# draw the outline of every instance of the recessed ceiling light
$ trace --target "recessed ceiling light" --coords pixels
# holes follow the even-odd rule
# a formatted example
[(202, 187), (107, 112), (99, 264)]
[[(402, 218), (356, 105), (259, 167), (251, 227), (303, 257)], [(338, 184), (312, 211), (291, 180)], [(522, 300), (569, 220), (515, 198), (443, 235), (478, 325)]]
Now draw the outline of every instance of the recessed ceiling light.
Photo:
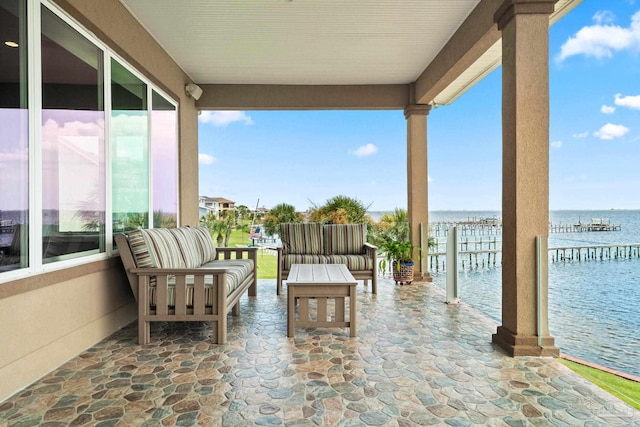
[(5, 43), (4, 44), (9, 47), (15, 48), (19, 47), (19, 44), (17, 42), (13, 41), (5, 41)]

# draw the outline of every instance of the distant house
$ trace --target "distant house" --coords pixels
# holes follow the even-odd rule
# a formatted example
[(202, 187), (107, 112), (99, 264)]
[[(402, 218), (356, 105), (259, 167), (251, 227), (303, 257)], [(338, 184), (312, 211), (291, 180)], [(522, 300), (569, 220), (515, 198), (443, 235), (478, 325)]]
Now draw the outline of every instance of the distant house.
[(218, 198), (211, 198), (214, 202), (218, 203), (220, 211), (233, 210), (235, 210), (235, 202), (224, 198)]
[(212, 211), (217, 218), (220, 214), (220, 212), (230, 210), (235, 210), (235, 202), (227, 199), (218, 197), (199, 196), (199, 213), (201, 217)]

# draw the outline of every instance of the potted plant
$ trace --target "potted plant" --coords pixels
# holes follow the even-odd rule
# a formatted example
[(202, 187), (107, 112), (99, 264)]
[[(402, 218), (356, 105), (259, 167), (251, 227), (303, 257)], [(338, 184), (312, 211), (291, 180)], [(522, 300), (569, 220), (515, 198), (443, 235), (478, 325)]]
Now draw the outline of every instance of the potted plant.
[(409, 240), (393, 238), (389, 238), (380, 243), (380, 249), (384, 254), (385, 258), (381, 260), (379, 265), (383, 272), (387, 269), (387, 264), (391, 266), (394, 282), (402, 284), (411, 284), (413, 280), (413, 270), (414, 262), (412, 258), (415, 247)]

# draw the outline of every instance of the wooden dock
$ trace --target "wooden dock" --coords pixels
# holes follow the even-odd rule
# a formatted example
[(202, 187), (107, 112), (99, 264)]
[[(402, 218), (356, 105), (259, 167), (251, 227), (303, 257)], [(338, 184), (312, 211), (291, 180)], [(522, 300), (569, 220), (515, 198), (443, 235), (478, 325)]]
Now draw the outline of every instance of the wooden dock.
[[(620, 243), (616, 244), (602, 244), (553, 247), (548, 248), (549, 261), (553, 263), (560, 262), (575, 262), (640, 259), (640, 243)], [(492, 249), (489, 242), (483, 242), (486, 247), (481, 246), (477, 249), (469, 249), (469, 245), (480, 245), (479, 241), (465, 242), (460, 242), (459, 257), (463, 269), (476, 269), (496, 267), (502, 264), (501, 249), (496, 246), (498, 242), (494, 240)], [(439, 247), (433, 252), (429, 252), (429, 269), (437, 272), (446, 270), (446, 249), (441, 252)]]

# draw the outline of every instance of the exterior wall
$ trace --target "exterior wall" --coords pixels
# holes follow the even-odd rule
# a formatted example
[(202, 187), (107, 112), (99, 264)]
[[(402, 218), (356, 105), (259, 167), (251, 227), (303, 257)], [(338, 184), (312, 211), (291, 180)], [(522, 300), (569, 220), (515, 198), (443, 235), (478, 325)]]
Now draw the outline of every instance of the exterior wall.
[(135, 319), (137, 310), (119, 259), (115, 258), (78, 267), (39, 275), (0, 285), (0, 343), (0, 402), (71, 358)]
[[(0, 402), (92, 345), (100, 341), (136, 318), (137, 310), (119, 258), (114, 258), (90, 263), (0, 284)], [(179, 223), (183, 225), (196, 225), (198, 220), (198, 167), (197, 112), (192, 99), (186, 96), (183, 86), (191, 81), (184, 73), (117, 0), (56, 0), (56, 4), (167, 93), (179, 102)]]

